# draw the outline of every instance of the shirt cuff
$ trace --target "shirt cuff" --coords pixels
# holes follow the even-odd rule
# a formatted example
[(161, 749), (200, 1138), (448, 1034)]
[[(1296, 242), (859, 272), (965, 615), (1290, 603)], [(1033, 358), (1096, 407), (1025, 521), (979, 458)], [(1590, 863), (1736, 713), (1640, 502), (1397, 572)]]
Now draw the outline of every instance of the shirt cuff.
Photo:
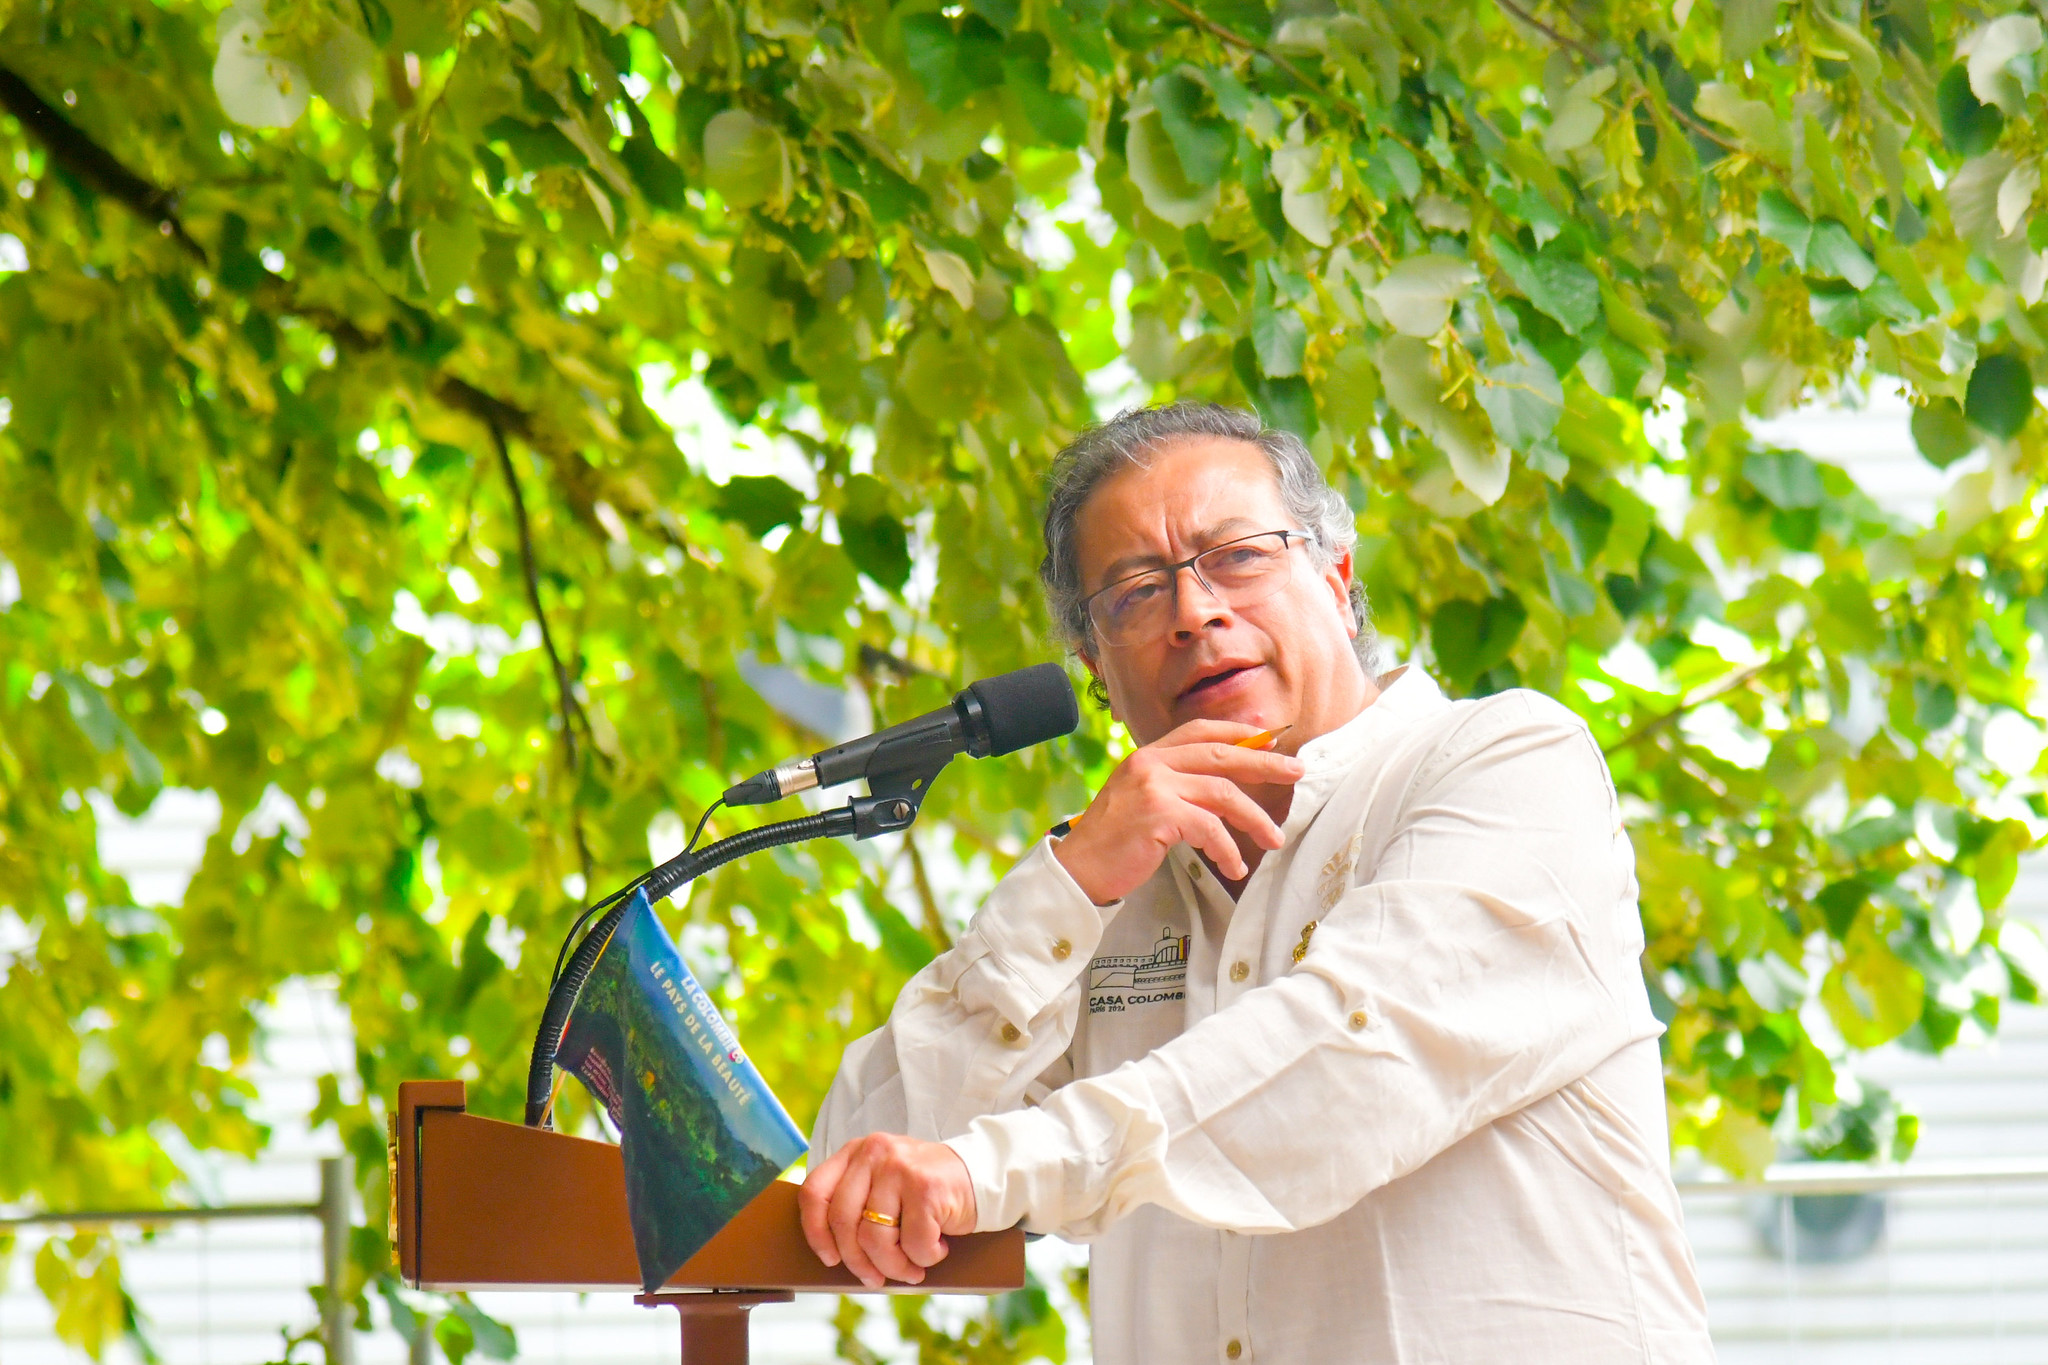
[(1016, 1226), (1030, 1215), (1030, 1231), (1050, 1232), (1063, 1222), (1065, 1172), (1074, 1153), (1072, 1135), (1052, 1115), (1030, 1108), (976, 1119), (967, 1132), (945, 1141), (965, 1163), (976, 1200), (976, 1232), (996, 1231)]
[(1092, 957), (1105, 928), (1122, 906), (1122, 899), (1102, 906), (1092, 902), (1054, 855), (1051, 839), (1043, 839), (1005, 876), (984, 903), (970, 930), (987, 950), (986, 964), (1002, 979), (1001, 993), (1014, 1002), (1005, 1015), (1020, 1023), (1035, 1017), (1070, 987)]

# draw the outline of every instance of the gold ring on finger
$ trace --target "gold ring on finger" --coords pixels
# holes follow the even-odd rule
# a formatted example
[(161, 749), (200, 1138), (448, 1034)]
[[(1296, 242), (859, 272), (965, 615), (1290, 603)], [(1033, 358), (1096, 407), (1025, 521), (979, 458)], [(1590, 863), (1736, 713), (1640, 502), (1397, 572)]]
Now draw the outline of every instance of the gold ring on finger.
[(861, 1216), (864, 1220), (882, 1227), (893, 1228), (899, 1226), (900, 1219), (893, 1215), (885, 1214), (870, 1208), (863, 1208)]

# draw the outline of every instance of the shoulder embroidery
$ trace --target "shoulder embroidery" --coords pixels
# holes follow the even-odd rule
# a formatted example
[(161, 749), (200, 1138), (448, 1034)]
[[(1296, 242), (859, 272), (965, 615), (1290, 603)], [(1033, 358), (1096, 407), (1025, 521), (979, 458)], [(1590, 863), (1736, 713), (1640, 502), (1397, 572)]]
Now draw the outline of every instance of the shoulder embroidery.
[(1362, 845), (1363, 835), (1359, 831), (1337, 852), (1332, 855), (1322, 868), (1318, 884), (1318, 900), (1321, 911), (1327, 913), (1347, 889)]

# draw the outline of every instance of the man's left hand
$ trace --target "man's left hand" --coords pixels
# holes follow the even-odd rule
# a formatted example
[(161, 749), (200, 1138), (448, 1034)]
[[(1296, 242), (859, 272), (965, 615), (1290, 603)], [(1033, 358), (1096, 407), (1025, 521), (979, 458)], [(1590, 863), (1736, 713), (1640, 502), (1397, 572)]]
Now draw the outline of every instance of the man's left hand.
[[(810, 1245), (827, 1267), (844, 1263), (869, 1289), (880, 1289), (887, 1279), (920, 1284), (927, 1269), (947, 1256), (945, 1236), (972, 1233), (978, 1208), (966, 1165), (952, 1147), (902, 1136), (877, 1133), (853, 1140), (808, 1173), (800, 1194), (801, 1226)], [(895, 1222), (892, 1226), (862, 1216), (867, 1210)]]

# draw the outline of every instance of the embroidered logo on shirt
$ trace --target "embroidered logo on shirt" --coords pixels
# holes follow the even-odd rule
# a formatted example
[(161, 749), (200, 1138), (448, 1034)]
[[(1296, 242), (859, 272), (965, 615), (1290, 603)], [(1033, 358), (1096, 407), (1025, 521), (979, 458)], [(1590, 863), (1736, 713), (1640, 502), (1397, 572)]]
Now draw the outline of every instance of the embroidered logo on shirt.
[(1089, 1009), (1091, 1014), (1120, 1012), (1145, 1005), (1179, 1001), (1184, 998), (1190, 935), (1175, 934), (1172, 925), (1165, 925), (1151, 955), (1111, 956), (1093, 958), (1089, 965)]
[(1332, 855), (1322, 868), (1318, 885), (1318, 897), (1321, 910), (1325, 913), (1331, 910), (1347, 889), (1362, 845), (1363, 836), (1361, 832), (1354, 834), (1342, 849)]
[(1300, 963), (1306, 955), (1309, 949), (1311, 939), (1318, 925), (1318, 921), (1312, 919), (1302, 929), (1299, 943), (1292, 951), (1292, 960), (1296, 963)]

